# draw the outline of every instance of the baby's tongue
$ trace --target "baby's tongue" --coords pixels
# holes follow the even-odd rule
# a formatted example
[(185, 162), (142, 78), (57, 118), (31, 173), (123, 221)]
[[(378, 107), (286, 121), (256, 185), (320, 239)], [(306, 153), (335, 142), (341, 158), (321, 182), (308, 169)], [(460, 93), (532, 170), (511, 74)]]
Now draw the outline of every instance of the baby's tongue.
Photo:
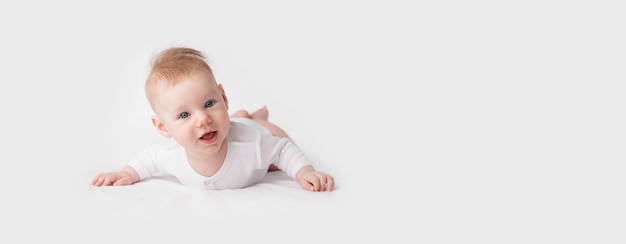
[(201, 139), (207, 139), (207, 140), (212, 138), (215, 134), (215, 132), (211, 132), (209, 133), (208, 133), (202, 136)]

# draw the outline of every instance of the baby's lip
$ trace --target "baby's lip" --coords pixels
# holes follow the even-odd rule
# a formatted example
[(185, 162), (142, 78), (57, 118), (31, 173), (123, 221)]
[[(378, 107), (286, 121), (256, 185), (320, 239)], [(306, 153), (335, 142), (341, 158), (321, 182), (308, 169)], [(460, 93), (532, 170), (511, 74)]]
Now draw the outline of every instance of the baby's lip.
[(207, 132), (206, 132), (199, 137), (199, 139), (206, 139), (204, 140), (210, 139), (218, 132), (216, 131), (209, 131)]

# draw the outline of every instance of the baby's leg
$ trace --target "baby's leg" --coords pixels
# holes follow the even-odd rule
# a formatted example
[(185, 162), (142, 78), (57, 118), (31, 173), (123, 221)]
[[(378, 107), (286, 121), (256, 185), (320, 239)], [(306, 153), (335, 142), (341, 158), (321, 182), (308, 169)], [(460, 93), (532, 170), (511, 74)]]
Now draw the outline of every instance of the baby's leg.
[(230, 115), (230, 117), (237, 117), (250, 118), (250, 114), (245, 110), (241, 109), (243, 110), (238, 110), (238, 111)]
[(286, 138), (291, 139), (284, 130), (279, 127), (276, 125), (268, 121), (269, 113), (266, 106), (263, 106), (263, 107), (259, 109), (251, 114), (250, 113), (250, 118), (252, 119), (261, 125), (267, 128), (273, 135)]

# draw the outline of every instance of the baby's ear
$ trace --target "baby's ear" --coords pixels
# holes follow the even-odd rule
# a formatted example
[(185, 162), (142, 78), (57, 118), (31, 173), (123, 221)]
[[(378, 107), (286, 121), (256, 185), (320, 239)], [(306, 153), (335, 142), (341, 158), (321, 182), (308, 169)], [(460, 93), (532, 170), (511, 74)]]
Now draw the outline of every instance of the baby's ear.
[(168, 138), (170, 138), (171, 135), (170, 134), (165, 126), (159, 118), (153, 115), (151, 120), (154, 126), (159, 133)]
[(228, 99), (223, 88), (222, 84), (219, 84), (218, 87), (222, 95), (222, 97), (224, 101), (226, 109), (228, 110), (229, 106), (228, 105)]

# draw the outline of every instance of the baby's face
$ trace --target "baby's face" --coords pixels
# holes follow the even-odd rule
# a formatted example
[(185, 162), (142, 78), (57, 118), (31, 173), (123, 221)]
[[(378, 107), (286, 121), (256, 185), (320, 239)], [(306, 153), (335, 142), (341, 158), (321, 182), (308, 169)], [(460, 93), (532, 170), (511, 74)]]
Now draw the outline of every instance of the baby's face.
[(157, 85), (155, 92), (155, 113), (163, 128), (155, 124), (160, 132), (167, 136), (171, 136), (175, 141), (186, 149), (188, 153), (199, 153), (214, 154), (226, 149), (225, 142), (230, 126), (228, 110), (228, 101), (221, 86), (216, 84), (212, 76), (200, 72), (196, 72), (175, 85), (171, 86), (161, 83)]

